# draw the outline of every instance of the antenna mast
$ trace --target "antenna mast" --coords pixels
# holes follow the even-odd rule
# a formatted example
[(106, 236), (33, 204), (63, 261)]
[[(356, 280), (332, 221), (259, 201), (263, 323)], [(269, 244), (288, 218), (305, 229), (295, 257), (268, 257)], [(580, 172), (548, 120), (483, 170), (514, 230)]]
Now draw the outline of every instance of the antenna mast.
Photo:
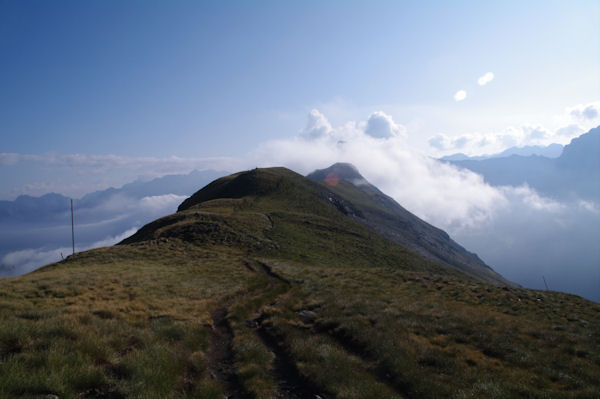
[(74, 220), (73, 203), (73, 199), (71, 199), (71, 213), (72, 231), (72, 242), (73, 256), (75, 252), (75, 247), (74, 228)]

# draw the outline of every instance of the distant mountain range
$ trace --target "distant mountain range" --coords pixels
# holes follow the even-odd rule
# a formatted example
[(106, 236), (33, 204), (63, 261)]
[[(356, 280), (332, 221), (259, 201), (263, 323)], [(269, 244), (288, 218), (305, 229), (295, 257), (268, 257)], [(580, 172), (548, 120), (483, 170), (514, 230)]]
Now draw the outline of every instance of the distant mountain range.
[(458, 153), (442, 157), (440, 160), (447, 161), (479, 160), (509, 157), (513, 155), (524, 156), (529, 156), (534, 155), (543, 156), (549, 158), (558, 158), (562, 153), (564, 146), (556, 143), (554, 143), (547, 146), (535, 146), (513, 147), (507, 149), (499, 153), (479, 156), (468, 156), (462, 153)]
[[(169, 194), (189, 196), (201, 186), (227, 173), (228, 172), (208, 171), (193, 171), (186, 175), (168, 175), (148, 181), (137, 181), (126, 184), (119, 188), (111, 188), (87, 194), (79, 199), (75, 199), (76, 210), (95, 208), (107, 203), (111, 198), (119, 196), (134, 199)], [(48, 222), (53, 222), (64, 219), (64, 215), (70, 211), (70, 198), (58, 193), (50, 193), (39, 197), (34, 197), (27, 195), (21, 195), (13, 201), (0, 200), (0, 221), (41, 223)]]
[(569, 145), (565, 146), (560, 156), (556, 158), (538, 155), (514, 155), (500, 157), (500, 155), (484, 159), (469, 159), (459, 160), (455, 155), (453, 159), (442, 159), (457, 166), (468, 169), (483, 176), (486, 182), (492, 185), (499, 186), (507, 185), (516, 186), (526, 184), (545, 196), (558, 199), (569, 199), (576, 198), (590, 200), (600, 200), (600, 127), (596, 127), (580, 137), (573, 139)]
[[(227, 172), (209, 171), (194, 171), (186, 175), (170, 175), (144, 182), (138, 181), (123, 186), (95, 192), (74, 200), (75, 216), (75, 238), (77, 251), (85, 249), (113, 244), (125, 233), (135, 229), (152, 220), (174, 211), (179, 203), (199, 188)], [(65, 254), (70, 253), (71, 235), (70, 198), (60, 194), (50, 193), (40, 197), (20, 196), (15, 201), (0, 201), (0, 276), (22, 274), (42, 265), (60, 259), (61, 253)]]

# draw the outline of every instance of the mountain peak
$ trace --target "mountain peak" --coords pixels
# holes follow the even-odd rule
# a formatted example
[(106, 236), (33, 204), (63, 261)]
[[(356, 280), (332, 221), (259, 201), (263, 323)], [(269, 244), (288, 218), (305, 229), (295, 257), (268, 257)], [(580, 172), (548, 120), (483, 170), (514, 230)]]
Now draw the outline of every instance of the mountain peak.
[(260, 195), (264, 195), (276, 191), (280, 186), (282, 180), (294, 176), (302, 177), (289, 169), (279, 167), (273, 168), (258, 168), (237, 173), (217, 179), (187, 199), (179, 206), (178, 211), (183, 211), (199, 203), (210, 200), (221, 198), (241, 198), (245, 196)]
[(353, 164), (349, 163), (338, 162), (325, 169), (320, 169), (316, 170), (307, 176), (310, 180), (318, 181), (345, 180), (354, 184), (357, 185), (368, 183), (364, 177), (360, 174), (358, 170)]
[(586, 173), (590, 173), (590, 171), (600, 171), (600, 160), (597, 155), (600, 151), (600, 126), (592, 129), (588, 132), (574, 139), (565, 147), (562, 156), (558, 159), (559, 165), (567, 169), (579, 171)]

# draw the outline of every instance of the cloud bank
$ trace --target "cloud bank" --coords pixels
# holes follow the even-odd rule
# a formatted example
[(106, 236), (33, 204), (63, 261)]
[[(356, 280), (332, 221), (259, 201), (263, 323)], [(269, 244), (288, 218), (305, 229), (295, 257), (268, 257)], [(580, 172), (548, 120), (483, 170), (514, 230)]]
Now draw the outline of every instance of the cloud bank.
[(431, 148), (437, 150), (438, 154), (445, 155), (456, 152), (462, 152), (468, 155), (477, 155), (498, 153), (510, 147), (521, 147), (531, 145), (537, 145), (546, 146), (553, 143), (567, 144), (574, 138), (600, 124), (600, 101), (571, 107), (566, 109), (564, 114), (557, 117), (556, 122), (560, 127), (551, 129), (538, 124), (526, 124), (519, 126), (510, 126), (500, 131), (488, 132), (476, 132), (458, 135), (451, 135), (439, 133), (429, 138), (428, 143)]
[[(93, 208), (76, 209), (76, 223), (75, 227), (76, 247), (77, 252), (100, 247), (112, 245), (135, 233), (138, 228), (151, 221), (176, 211), (178, 205), (188, 197), (172, 194), (150, 196), (137, 199), (121, 195), (115, 195)], [(37, 226), (34, 230), (30, 225), (20, 226), (11, 226), (12, 235), (20, 242), (26, 242), (32, 247), (8, 252), (4, 244), (0, 245), (0, 253), (4, 253), (0, 258), (0, 277), (10, 275), (19, 275), (29, 272), (46, 264), (58, 261), (72, 253), (72, 247), (63, 245), (70, 242), (71, 236), (70, 225), (55, 225), (51, 224), (47, 226)]]
[(496, 210), (492, 218), (486, 222), (469, 228), (450, 232), (454, 238), (471, 251), (478, 253), (486, 263), (491, 265), (507, 278), (529, 288), (544, 289), (544, 277), (550, 289), (578, 294), (600, 303), (600, 248), (596, 240), (600, 235), (600, 209), (597, 204), (583, 201), (574, 201), (567, 203), (560, 203), (541, 197), (527, 187), (515, 188), (501, 188), (507, 200), (504, 206)]
[(574, 107), (568, 109), (569, 114), (576, 120), (593, 121), (597, 120), (600, 116), (600, 102), (595, 102), (587, 104), (581, 104)]
[[(427, 220), (439, 225), (463, 227), (471, 225), (489, 217), (491, 210), (502, 204), (505, 199), (501, 192), (484, 183), (482, 177), (466, 170), (460, 170), (453, 166), (432, 159), (409, 148), (403, 136), (390, 134), (385, 137), (374, 137), (366, 132), (375, 114), (371, 115), (367, 123), (351, 121), (334, 128), (320, 112), (312, 110), (308, 121), (313, 121), (318, 112), (319, 126), (327, 126), (327, 134), (315, 135), (307, 134), (306, 130), (292, 139), (273, 141), (264, 144), (250, 156), (254, 163), (260, 166), (282, 165), (305, 174), (317, 169), (326, 167), (335, 162), (352, 162), (367, 179), (401, 202), (404, 206)], [(383, 120), (402, 131), (405, 129), (382, 111), (375, 116), (379, 120)], [(313, 124), (309, 122), (308, 129), (312, 129)]]
[[(3, 256), (0, 260), (0, 270), (3, 276), (18, 275), (24, 274), (32, 271), (44, 265), (59, 261), (72, 253), (72, 247), (63, 247), (48, 249), (42, 248), (28, 249), (11, 252)], [(77, 248), (78, 252), (101, 247), (113, 245), (132, 235), (137, 231), (138, 227), (134, 227), (116, 236), (109, 236), (99, 241), (83, 245)]]

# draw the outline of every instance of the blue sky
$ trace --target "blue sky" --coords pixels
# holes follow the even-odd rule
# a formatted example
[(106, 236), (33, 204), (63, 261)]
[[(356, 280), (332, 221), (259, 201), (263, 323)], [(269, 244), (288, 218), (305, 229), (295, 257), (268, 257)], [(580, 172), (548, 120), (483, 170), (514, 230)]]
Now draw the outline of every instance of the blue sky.
[[(471, 153), (500, 150), (502, 146), (532, 144), (526, 137), (546, 137), (540, 144), (569, 139), (596, 122), (583, 123), (569, 135), (555, 135), (556, 130), (574, 124), (572, 110), (597, 103), (600, 98), (600, 4), (596, 1), (501, 1), (497, 2), (307, 1), (0, 1), (0, 105), (1, 153), (16, 156), (104, 156), (201, 159), (209, 157), (241, 158), (270, 141), (291, 139), (306, 127), (308, 112), (317, 108), (335, 128), (351, 121), (364, 125), (374, 112), (382, 111), (405, 130), (406, 144), (430, 156), (461, 151)], [(4, 159), (0, 179), (16, 181), (0, 198), (9, 198), (25, 192), (40, 194), (43, 189), (29, 190), (24, 186), (52, 171)], [(126, 182), (125, 172), (121, 172), (121, 180), (106, 178), (93, 187)], [(492, 71), (494, 79), (484, 86), (478, 85), (477, 79)], [(472, 147), (490, 135), (495, 146)], [(71, 190), (63, 183), (48, 186), (48, 190)], [(467, 93), (465, 100), (455, 101), (455, 94), (462, 89)]]

